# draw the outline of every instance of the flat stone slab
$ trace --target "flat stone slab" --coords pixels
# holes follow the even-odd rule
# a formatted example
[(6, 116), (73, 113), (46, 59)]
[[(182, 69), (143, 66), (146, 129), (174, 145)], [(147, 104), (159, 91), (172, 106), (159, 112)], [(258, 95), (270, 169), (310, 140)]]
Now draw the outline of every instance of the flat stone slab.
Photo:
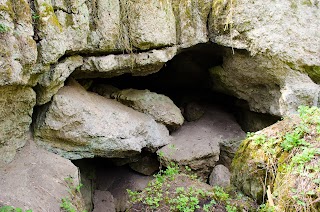
[(177, 131), (171, 134), (173, 138), (171, 143), (162, 148), (157, 152), (161, 159), (160, 161), (166, 166), (171, 162), (175, 162), (182, 166), (188, 166), (201, 178), (206, 179), (219, 159), (220, 151), (220, 145), (230, 145), (234, 144), (239, 145), (239, 141), (245, 138), (245, 134), (240, 127), (233, 116), (222, 109), (214, 106), (205, 106), (205, 114), (199, 120), (192, 122), (187, 122)]

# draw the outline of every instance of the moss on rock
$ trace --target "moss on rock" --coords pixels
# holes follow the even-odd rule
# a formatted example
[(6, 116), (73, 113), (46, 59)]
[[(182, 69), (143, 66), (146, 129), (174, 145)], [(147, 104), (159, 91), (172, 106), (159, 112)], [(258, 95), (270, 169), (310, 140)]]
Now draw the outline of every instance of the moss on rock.
[[(250, 134), (242, 143), (234, 158), (232, 165), (232, 180), (235, 185), (245, 193), (260, 202), (266, 202), (267, 197), (269, 206), (273, 206), (276, 211), (320, 211), (320, 191), (319, 187), (320, 181), (320, 109), (315, 107), (300, 107), (299, 114), (285, 119), (265, 129), (254, 134)], [(268, 185), (272, 194), (266, 195)]]

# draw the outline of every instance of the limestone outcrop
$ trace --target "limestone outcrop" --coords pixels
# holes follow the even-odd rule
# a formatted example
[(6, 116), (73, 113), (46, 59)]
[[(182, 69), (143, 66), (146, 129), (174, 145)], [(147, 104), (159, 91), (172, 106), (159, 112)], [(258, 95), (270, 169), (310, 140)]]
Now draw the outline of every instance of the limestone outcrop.
[(15, 86), (0, 86), (0, 149), (0, 167), (12, 161), (16, 153), (16, 150), (24, 146), (25, 142), (30, 136), (29, 130), (32, 119), (33, 108), (35, 104), (36, 99), (36, 95), (34, 91), (29, 87)]
[(153, 117), (156, 121), (163, 124), (172, 130), (178, 128), (183, 124), (184, 120), (180, 110), (173, 102), (169, 97), (146, 90), (128, 89), (112, 93), (112, 97), (118, 101), (136, 110), (149, 115)]
[(315, 84), (307, 75), (293, 70), (287, 65), (282, 63), (278, 58), (268, 57), (264, 55), (260, 55), (250, 56), (249, 52), (237, 50), (233, 53), (230, 49), (225, 56), (223, 65), (210, 69), (210, 73), (213, 81), (213, 89), (233, 95), (248, 102), (250, 110), (262, 113), (268, 113), (273, 115), (282, 116), (295, 113), (300, 105), (317, 105), (319, 96), (320, 89), (319, 85)]
[[(217, 81), (221, 80), (221, 86), (238, 97), (247, 100), (252, 110), (277, 115), (287, 115), (296, 111), (298, 105), (318, 105), (319, 87), (309, 79), (305, 72), (311, 77), (314, 82), (319, 83), (320, 51), (320, 37), (319, 32), (320, 17), (318, 1), (293, 1), (287, 0), (280, 2), (266, 2), (262, 0), (254, 1), (238, 0), (236, 1), (217, 1), (213, 3), (208, 23), (210, 40), (221, 45), (234, 48), (235, 54), (226, 56), (223, 66), (224, 71), (215, 71)], [(233, 76), (238, 80), (232, 80)], [(259, 93), (259, 97), (253, 93)], [(248, 53), (241, 51), (245, 49)]]
[(70, 159), (90, 158), (95, 156), (106, 157), (116, 157), (121, 158), (139, 154), (142, 148), (146, 148), (152, 151), (154, 151), (170, 142), (168, 130), (163, 125), (156, 123), (153, 119), (148, 116), (123, 105), (114, 100), (108, 99), (93, 93), (88, 92), (79, 85), (70, 85), (62, 88), (53, 98), (52, 102), (42, 108), (37, 116), (34, 128), (34, 133), (35, 139), (38, 144), (46, 149)]

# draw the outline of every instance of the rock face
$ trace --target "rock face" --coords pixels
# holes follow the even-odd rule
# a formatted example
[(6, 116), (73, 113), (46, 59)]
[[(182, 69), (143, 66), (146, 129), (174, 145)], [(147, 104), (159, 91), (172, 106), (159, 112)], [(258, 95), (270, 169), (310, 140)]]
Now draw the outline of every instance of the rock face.
[[(80, 181), (78, 177), (78, 169), (68, 160), (39, 148), (38, 149), (31, 140), (20, 152), (13, 162), (0, 169), (0, 185), (1, 189), (0, 198), (0, 205), (9, 205), (22, 208), (24, 210), (30, 209), (33, 211), (60, 211), (61, 198), (69, 197), (68, 187), (65, 178), (72, 178), (73, 184), (78, 185)], [(78, 208), (80, 212), (85, 208)], [(82, 200), (80, 200), (79, 205), (83, 204)]]
[(177, 163), (180, 167), (187, 166), (201, 178), (206, 179), (219, 159), (220, 151), (220, 145), (228, 143), (229, 145), (236, 144), (237, 147), (240, 141), (245, 137), (245, 133), (241, 129), (232, 116), (219, 108), (207, 107), (204, 116), (197, 121), (186, 123), (177, 131), (172, 134), (172, 143), (160, 149), (157, 153), (161, 158), (160, 162), (166, 166), (173, 162)]
[[(219, 44), (235, 48), (235, 55), (230, 53), (224, 59), (223, 69), (217, 69), (213, 70), (218, 87), (228, 91), (239, 98), (248, 101), (251, 110), (276, 115), (287, 115), (296, 111), (298, 105), (318, 105), (319, 87), (308, 78), (307, 73), (315, 82), (319, 83), (319, 75), (320, 59), (319, 55), (320, 45), (320, 36), (317, 32), (320, 21), (320, 15), (317, 1), (310, 2), (285, 0), (280, 3), (276, 2), (268, 3), (262, 0), (255, 1), (243, 0), (226, 2), (218, 1), (214, 3), (209, 19), (210, 40)], [(247, 50), (247, 54), (236, 49)]]
[(32, 117), (33, 108), (35, 104), (35, 93), (32, 89), (28, 87), (14, 86), (0, 86), (0, 131), (0, 167), (3, 165), (12, 161), (16, 153), (16, 149), (23, 147), (27, 139), (30, 137), (29, 132), (29, 127), (32, 121), (31, 115)]
[(165, 126), (158, 124), (151, 118), (119, 103), (114, 100), (107, 99), (96, 94), (88, 92), (78, 85), (64, 87), (54, 96), (51, 104), (43, 108), (38, 114), (34, 129), (35, 138), (38, 144), (49, 150), (71, 159), (89, 158), (94, 156), (107, 157), (117, 157), (121, 158), (138, 154), (143, 147), (153, 151), (162, 146), (170, 142), (169, 134)]
[(50, 101), (53, 95), (57, 93), (60, 88), (64, 86), (64, 82), (75, 69), (83, 64), (83, 60), (81, 56), (72, 56), (67, 58), (63, 61), (52, 67), (50, 71), (42, 75), (38, 83), (38, 85), (36, 89), (38, 95), (37, 96), (37, 104), (41, 105), (46, 103)]
[(156, 121), (165, 125), (170, 129), (175, 129), (179, 127), (183, 124), (184, 120), (180, 110), (173, 102), (169, 97), (146, 90), (126, 89), (113, 93), (112, 96), (114, 98), (118, 101), (136, 110), (149, 115), (153, 117)]
[(213, 89), (215, 90), (224, 92), (245, 100), (249, 103), (250, 110), (262, 113), (267, 113), (279, 116), (288, 115), (296, 112), (299, 105), (317, 105), (320, 89), (319, 85), (315, 84), (307, 75), (292, 70), (289, 66), (282, 63), (279, 59), (268, 57), (262, 55), (250, 56), (248, 52), (239, 51), (235, 50), (234, 55), (230, 50), (224, 58), (224, 64), (220, 67), (215, 67), (209, 70), (213, 80)]
[(208, 16), (210, 12), (212, 4), (211, 0), (201, 0), (197, 1), (189, 0), (173, 0), (172, 2), (173, 6), (173, 10), (176, 18), (177, 36), (177, 44), (184, 48), (192, 46), (199, 43), (205, 43), (209, 41), (208, 35), (207, 22)]
[(157, 72), (161, 69), (163, 65), (175, 55), (177, 50), (176, 47), (172, 47), (159, 50), (152, 50), (148, 52), (139, 53), (135, 54), (127, 54), (115, 55), (111, 54), (107, 56), (95, 57), (88, 57), (84, 58), (84, 64), (78, 69), (73, 73), (74, 78), (96, 78), (98, 77), (109, 78), (127, 73), (129, 73), (135, 76), (142, 76)]
[(34, 34), (32, 23), (31, 12), (30, 7), (27, 0), (21, 0), (13, 2), (10, 0), (4, 0), (0, 2), (0, 12), (1, 16), (0, 21), (1, 26), (0, 39), (0, 86), (7, 85), (19, 85), (33, 84), (35, 83), (32, 75), (35, 74), (32, 68), (37, 59), (37, 47), (35, 42), (32, 37)]

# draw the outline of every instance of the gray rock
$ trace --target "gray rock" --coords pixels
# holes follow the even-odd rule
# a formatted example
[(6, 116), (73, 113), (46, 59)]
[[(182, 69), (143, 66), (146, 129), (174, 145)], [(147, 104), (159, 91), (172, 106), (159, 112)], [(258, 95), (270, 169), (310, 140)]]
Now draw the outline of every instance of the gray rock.
[(54, 66), (52, 66), (50, 71), (43, 74), (38, 83), (39, 84), (36, 88), (37, 94), (37, 104), (40, 105), (44, 104), (50, 101), (53, 95), (57, 93), (60, 88), (64, 86), (64, 82), (74, 70), (78, 67), (82, 65), (83, 61), (81, 56), (71, 56)]
[(171, 4), (171, 0), (167, 1), (149, 0), (151, 1), (137, 0), (121, 0), (122, 14), (125, 26), (127, 27), (129, 40), (132, 46), (138, 49), (145, 50), (162, 47), (173, 46), (176, 42), (176, 35), (175, 18)]
[(140, 154), (142, 147), (153, 151), (164, 145), (169, 143), (170, 139), (168, 131), (163, 125), (157, 123), (147, 115), (140, 113), (113, 100), (108, 99), (93, 93), (88, 92), (78, 85), (64, 86), (53, 98), (52, 103), (42, 108), (37, 116), (34, 128), (34, 136), (37, 143), (47, 149), (70, 159), (90, 158), (96, 156), (111, 158), (116, 157), (122, 158)]
[(180, 47), (185, 48), (195, 45), (199, 43), (205, 43), (209, 41), (208, 34), (207, 24), (208, 18), (212, 5), (212, 0), (200, 0), (196, 1), (190, 0), (173, 0), (172, 2), (174, 13), (176, 18), (177, 36), (177, 43)]
[(33, 108), (35, 104), (35, 100), (36, 96), (32, 88), (19, 86), (0, 86), (0, 94), (1, 92), (0, 101), (0, 166), (8, 163), (12, 161), (16, 153), (16, 150), (24, 146), (27, 139), (30, 137), (29, 130), (32, 119)]
[[(318, 105), (318, 99), (319, 87), (309, 79), (305, 72), (316, 82), (320, 82), (319, 72), (320, 68), (320, 59), (319, 55), (320, 45), (320, 36), (317, 29), (320, 24), (320, 15), (317, 1), (311, 1), (307, 5), (300, 1), (285, 0), (280, 2), (275, 2), (240, 0), (242, 1), (216, 1), (213, 5), (208, 24), (210, 33), (210, 40), (223, 46), (234, 47), (235, 55), (224, 58), (223, 70), (227, 72), (216, 75), (217, 81), (221, 80), (220, 87), (227, 90), (237, 97), (248, 101), (252, 111), (268, 113), (275, 115), (288, 115), (295, 112), (298, 105)], [(240, 53), (237, 49), (248, 50), (247, 54)]]
[(94, 206), (94, 210), (91, 212), (116, 212), (115, 208), (116, 210), (114, 199), (112, 195), (109, 191), (104, 191), (96, 190), (94, 194), (93, 202)]
[(1, 12), (0, 21), (1, 25), (4, 29), (0, 34), (0, 86), (9, 85), (27, 85), (25, 84), (33, 85), (36, 83), (33, 76), (36, 73), (32, 66), (36, 63), (37, 57), (37, 49), (36, 42), (31, 38), (34, 34), (32, 23), (31, 12), (30, 7), (27, 0), (24, 0), (12, 2), (11, 0), (4, 0), (0, 2), (0, 14)]
[[(19, 153), (11, 163), (1, 168), (0, 169), (0, 185), (1, 189), (0, 198), (0, 205), (9, 205), (21, 208), (24, 210), (30, 209), (33, 211), (60, 211), (61, 198), (67, 197), (71, 199), (69, 195), (68, 188), (65, 178), (72, 178), (73, 185), (78, 185), (80, 180), (78, 177), (78, 169), (68, 160), (39, 148), (31, 140)], [(78, 207), (83, 204), (81, 197), (79, 197)], [(80, 212), (85, 208), (78, 208)]]
[(131, 170), (126, 167), (103, 167), (97, 171), (97, 190), (104, 191), (108, 191), (113, 195), (114, 201), (116, 211), (127, 211), (129, 204), (129, 196), (127, 190), (128, 188), (132, 191), (142, 191), (153, 178), (152, 176), (144, 176), (137, 173)]
[(219, 164), (220, 165), (215, 166), (213, 170), (210, 175), (209, 180), (209, 184), (212, 186), (217, 186), (221, 187), (226, 188), (230, 186), (230, 182), (231, 174), (228, 168), (224, 166)]
[(152, 50), (148, 52), (144, 52), (135, 54), (129, 54), (115, 55), (111, 54), (107, 56), (93, 57), (84, 57), (84, 64), (78, 69), (74, 72), (73, 77), (77, 79), (78, 78), (109, 78), (127, 73), (129, 73), (135, 76), (144, 76), (158, 71), (162, 68), (164, 64), (175, 56), (177, 50), (176, 47), (172, 47), (163, 49), (159, 50)]
[(271, 58), (264, 55), (260, 55), (250, 56), (248, 52), (235, 50), (233, 54), (231, 50), (226, 54), (222, 67), (215, 67), (209, 70), (214, 84), (213, 90), (219, 91), (233, 95), (248, 102), (251, 111), (263, 113), (268, 113), (273, 115), (282, 116), (291, 114), (297, 111), (298, 106), (303, 105), (317, 105), (319, 96), (320, 89), (319, 85), (315, 84), (307, 75), (293, 70), (287, 65), (283, 64), (278, 58)]
[(160, 162), (165, 166), (169, 165), (171, 161), (174, 162), (181, 166), (187, 166), (203, 180), (206, 181), (212, 169), (216, 164), (219, 159), (220, 151), (219, 144), (224, 143), (232, 144), (237, 147), (245, 136), (245, 134), (232, 116), (232, 115), (225, 112), (219, 108), (210, 106), (212, 107), (206, 107), (206, 114), (200, 119), (198, 121), (185, 123), (180, 129), (172, 134), (172, 142), (159, 150), (157, 152), (161, 159)]
[(173, 102), (169, 97), (146, 90), (126, 89), (113, 93), (111, 96), (121, 103), (131, 107), (136, 110), (149, 115), (153, 117), (156, 121), (165, 125), (170, 129), (175, 129), (179, 127), (183, 124), (184, 120), (180, 110)]
[(151, 175), (155, 173), (155, 172), (159, 170), (160, 164), (156, 157), (149, 156), (144, 156), (139, 160), (135, 162), (129, 164), (130, 168), (144, 175)]

